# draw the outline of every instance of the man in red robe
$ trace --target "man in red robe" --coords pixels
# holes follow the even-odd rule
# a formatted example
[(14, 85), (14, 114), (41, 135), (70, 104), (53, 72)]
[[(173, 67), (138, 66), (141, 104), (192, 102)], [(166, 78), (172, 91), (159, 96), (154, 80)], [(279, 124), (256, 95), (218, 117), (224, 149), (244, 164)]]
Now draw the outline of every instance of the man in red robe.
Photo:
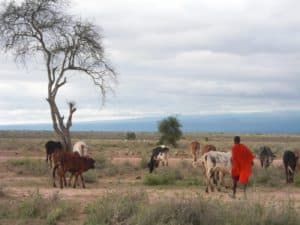
[(240, 143), (240, 138), (241, 137), (238, 136), (234, 137), (234, 144), (232, 148), (232, 168), (231, 172), (233, 181), (233, 196), (231, 197), (235, 198), (236, 191), (237, 185), (238, 182), (242, 184), (243, 185), (245, 197), (246, 197), (246, 189), (249, 177), (251, 176), (251, 171), (253, 163), (254, 156), (252, 152), (248, 149), (248, 147)]

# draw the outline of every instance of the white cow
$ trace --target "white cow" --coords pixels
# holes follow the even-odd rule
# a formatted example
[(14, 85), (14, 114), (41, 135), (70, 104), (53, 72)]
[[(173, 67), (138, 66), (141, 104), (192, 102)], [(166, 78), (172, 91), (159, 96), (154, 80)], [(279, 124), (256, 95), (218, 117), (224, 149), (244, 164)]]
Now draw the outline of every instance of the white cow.
[(206, 192), (213, 191), (214, 189), (214, 184), (216, 184), (219, 191), (221, 187), (221, 184), (225, 184), (223, 179), (226, 174), (231, 173), (231, 152), (226, 152), (212, 151), (204, 154), (199, 160), (204, 169), (207, 187), (206, 188)]
[(87, 156), (88, 151), (88, 147), (86, 143), (82, 141), (79, 141), (75, 143), (73, 147), (73, 152), (78, 152), (80, 156)]

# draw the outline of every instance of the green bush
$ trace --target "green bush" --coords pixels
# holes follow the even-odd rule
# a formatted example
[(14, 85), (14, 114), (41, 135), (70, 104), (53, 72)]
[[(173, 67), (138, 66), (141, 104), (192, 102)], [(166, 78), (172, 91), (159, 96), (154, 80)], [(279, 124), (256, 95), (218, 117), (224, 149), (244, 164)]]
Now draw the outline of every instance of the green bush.
[(126, 135), (126, 139), (129, 140), (136, 140), (136, 136), (135, 132), (127, 132)]
[(171, 117), (166, 118), (159, 122), (158, 127), (158, 131), (160, 132), (161, 136), (159, 142), (159, 144), (169, 144), (175, 147), (177, 146), (177, 141), (181, 139), (182, 133), (181, 129), (180, 129), (182, 126), (176, 117), (175, 117), (169, 116)]

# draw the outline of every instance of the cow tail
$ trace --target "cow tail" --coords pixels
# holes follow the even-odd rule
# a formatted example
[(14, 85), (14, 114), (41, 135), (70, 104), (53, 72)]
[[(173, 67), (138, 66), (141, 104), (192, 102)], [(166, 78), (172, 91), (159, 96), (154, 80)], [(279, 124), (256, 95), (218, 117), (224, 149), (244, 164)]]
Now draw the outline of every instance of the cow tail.
[(294, 172), (290, 166), (289, 164), (288, 166), (288, 170), (292, 175)]

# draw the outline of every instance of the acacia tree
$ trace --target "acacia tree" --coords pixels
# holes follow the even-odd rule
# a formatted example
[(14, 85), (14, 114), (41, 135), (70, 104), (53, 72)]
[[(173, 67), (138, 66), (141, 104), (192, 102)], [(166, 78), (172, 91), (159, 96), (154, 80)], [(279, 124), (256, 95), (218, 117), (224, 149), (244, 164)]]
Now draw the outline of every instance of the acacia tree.
[(67, 84), (67, 74), (70, 72), (82, 73), (92, 79), (94, 85), (98, 87), (103, 101), (108, 90), (112, 89), (112, 85), (116, 80), (116, 74), (105, 58), (102, 43), (102, 39), (99, 28), (93, 24), (79, 19), (66, 13), (66, 8), (69, 4), (69, 1), (57, 0), (25, 0), (20, 3), (13, 1), (4, 4), (0, 12), (0, 43), (5, 52), (11, 51), (14, 55), (16, 60), (21, 59), (25, 62), (28, 60), (28, 56), (36, 56), (42, 59), (46, 67), (46, 73), (48, 77), (48, 95), (46, 99), (49, 104), (53, 126), (54, 130), (64, 144), (66, 149), (71, 149), (71, 144), (70, 129), (72, 125), (72, 117), (76, 109), (74, 102), (68, 103), (69, 112), (66, 121), (56, 102), (56, 98), (60, 89)]
[(181, 128), (182, 126), (178, 119), (177, 118), (173, 116), (170, 116), (162, 120), (158, 123), (158, 131), (159, 131), (161, 135), (160, 139), (158, 143), (161, 144), (170, 144), (175, 147), (177, 147), (177, 141), (181, 139), (182, 133)]

